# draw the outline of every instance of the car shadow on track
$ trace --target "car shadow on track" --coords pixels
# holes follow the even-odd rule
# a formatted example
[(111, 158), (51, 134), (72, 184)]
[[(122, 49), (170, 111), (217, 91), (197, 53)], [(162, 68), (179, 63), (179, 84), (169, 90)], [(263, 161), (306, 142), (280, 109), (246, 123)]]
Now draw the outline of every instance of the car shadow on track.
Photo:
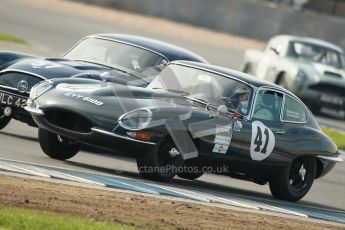
[(36, 137), (31, 137), (23, 135), (16, 134), (4, 132), (0, 132), (0, 135), (4, 135), (7, 136), (26, 140), (36, 142), (38, 142), (38, 138)]
[[(118, 170), (83, 163), (70, 161), (64, 162), (69, 165), (76, 166), (82, 168), (112, 175), (117, 176), (125, 177), (129, 179), (138, 180), (151, 183), (186, 189), (201, 193), (214, 195), (220, 197), (235, 197), (241, 199), (250, 200), (254, 202), (258, 202), (276, 206), (292, 206), (302, 208), (309, 208), (321, 210), (330, 210), (341, 214), (345, 214), (345, 209), (340, 209), (314, 202), (307, 201), (291, 202), (283, 201), (275, 199), (269, 194), (256, 191), (252, 191), (244, 189), (228, 186), (222, 185), (220, 184), (202, 180), (189, 180), (183, 179), (176, 177), (171, 181), (167, 183), (157, 182), (148, 180), (141, 177), (139, 173), (127, 171), (116, 171)], [(216, 177), (225, 177), (219, 175)]]

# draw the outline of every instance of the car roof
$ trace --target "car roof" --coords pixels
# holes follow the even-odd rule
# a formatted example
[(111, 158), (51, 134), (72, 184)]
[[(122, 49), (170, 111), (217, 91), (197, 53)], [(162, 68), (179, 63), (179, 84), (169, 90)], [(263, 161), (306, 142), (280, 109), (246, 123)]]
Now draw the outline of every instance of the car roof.
[(308, 43), (320, 46), (327, 47), (327, 48), (335, 50), (341, 53), (343, 53), (344, 52), (342, 48), (334, 44), (320, 39), (308, 37), (304, 37), (289, 35), (278, 35), (273, 38), (277, 38), (284, 39), (290, 41), (294, 41)]
[(260, 87), (264, 87), (264, 86), (276, 89), (280, 91), (285, 92), (291, 94), (290, 92), (283, 88), (273, 83), (269, 82), (268, 81), (259, 79), (251, 75), (241, 72), (227, 68), (209, 64), (204, 63), (200, 63), (188, 61), (176, 61), (169, 63), (172, 64), (177, 64), (186, 66), (203, 70), (208, 72), (212, 72), (229, 78), (235, 78), (250, 85), (252, 85), (259, 88)]
[(152, 51), (161, 55), (165, 57), (170, 61), (179, 60), (185, 60), (199, 62), (208, 63), (208, 61), (202, 57), (192, 52), (181, 47), (164, 42), (148, 38), (137, 36), (132, 35), (116, 34), (95, 34), (86, 37), (93, 37), (110, 40), (124, 43), (132, 45)]

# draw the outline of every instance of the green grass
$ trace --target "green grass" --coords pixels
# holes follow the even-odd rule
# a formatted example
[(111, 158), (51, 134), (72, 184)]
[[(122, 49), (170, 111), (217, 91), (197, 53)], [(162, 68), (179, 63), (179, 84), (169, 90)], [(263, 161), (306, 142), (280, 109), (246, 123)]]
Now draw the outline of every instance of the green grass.
[(135, 228), (131, 227), (117, 224), (113, 224), (78, 218), (42, 211), (35, 211), (23, 209), (14, 208), (0, 207), (0, 229), (37, 230), (41, 229), (48, 230), (62, 230), (66, 229), (81, 230), (89, 229), (96, 230), (100, 229), (113, 230), (122, 229), (126, 230)]
[(340, 132), (333, 129), (327, 128), (322, 128), (322, 131), (327, 135), (335, 142), (339, 149), (345, 150), (345, 134), (344, 132)]
[(0, 32), (0, 41), (3, 41), (16, 43), (23, 44), (27, 44), (27, 43), (24, 39), (16, 37), (16, 36), (2, 32)]

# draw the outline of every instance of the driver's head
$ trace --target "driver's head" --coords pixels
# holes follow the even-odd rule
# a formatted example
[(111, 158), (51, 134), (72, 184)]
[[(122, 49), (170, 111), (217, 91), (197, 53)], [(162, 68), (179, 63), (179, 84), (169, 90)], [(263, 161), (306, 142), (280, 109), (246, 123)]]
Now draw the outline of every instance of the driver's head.
[(235, 94), (237, 98), (238, 98), (240, 102), (248, 101), (249, 97), (250, 89), (246, 86), (244, 85), (240, 87), (235, 90)]

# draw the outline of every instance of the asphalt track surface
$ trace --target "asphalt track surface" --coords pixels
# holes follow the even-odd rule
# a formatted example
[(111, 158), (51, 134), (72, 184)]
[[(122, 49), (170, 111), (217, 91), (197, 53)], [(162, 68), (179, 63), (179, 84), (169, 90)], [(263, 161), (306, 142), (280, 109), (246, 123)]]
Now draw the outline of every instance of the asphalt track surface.
[[(126, 33), (146, 36), (162, 40), (186, 47), (208, 58), (211, 63), (239, 69), (244, 52), (235, 49), (223, 49), (218, 46), (213, 46), (209, 43), (201, 44), (176, 36), (161, 35), (146, 28), (142, 28), (126, 26), (112, 22), (79, 17), (77, 13), (73, 15), (71, 14), (39, 7), (37, 4), (33, 5), (24, 1), (2, 0), (0, 6), (0, 31), (4, 31), (24, 38), (32, 44), (53, 53), (62, 53), (70, 47), (83, 36), (95, 33)], [(112, 175), (116, 174), (132, 178), (139, 178), (134, 160), (116, 156), (100, 153), (81, 152), (69, 161), (61, 162), (48, 158), (43, 154), (37, 141), (37, 130), (15, 121), (0, 132), (0, 157), (8, 159), (61, 167), (84, 170), (92, 172), (100, 172)], [(303, 200), (298, 203), (302, 206), (311, 206), (326, 209), (330, 209), (345, 213), (345, 164), (338, 164), (331, 173), (315, 182), (311, 190)], [(250, 196), (257, 200), (265, 200), (276, 202), (272, 199), (267, 185), (263, 186), (248, 182), (233, 179), (222, 176), (205, 175), (196, 181), (188, 181), (176, 178), (172, 183), (176, 185), (204, 189), (211, 193), (234, 194), (238, 196)], [(344, 122), (327, 117), (322, 117), (320, 121), (338, 127), (344, 127)]]

